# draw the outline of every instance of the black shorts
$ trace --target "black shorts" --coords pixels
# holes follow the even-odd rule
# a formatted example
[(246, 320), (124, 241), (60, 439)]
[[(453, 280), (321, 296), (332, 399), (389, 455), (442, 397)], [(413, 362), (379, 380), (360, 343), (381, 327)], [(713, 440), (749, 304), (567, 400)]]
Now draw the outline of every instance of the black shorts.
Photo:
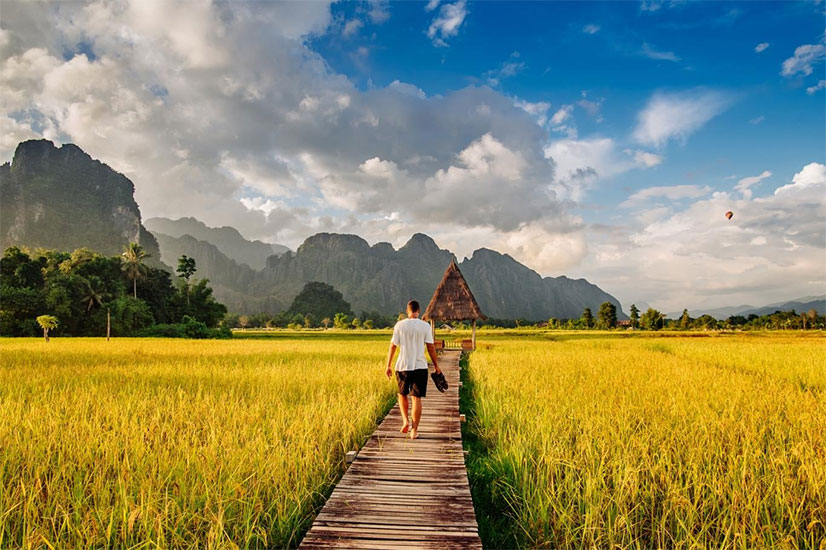
[(413, 396), (422, 398), (426, 397), (428, 374), (428, 369), (417, 369), (410, 371), (396, 371), (396, 375), (398, 383), (398, 393), (405, 396), (409, 394)]

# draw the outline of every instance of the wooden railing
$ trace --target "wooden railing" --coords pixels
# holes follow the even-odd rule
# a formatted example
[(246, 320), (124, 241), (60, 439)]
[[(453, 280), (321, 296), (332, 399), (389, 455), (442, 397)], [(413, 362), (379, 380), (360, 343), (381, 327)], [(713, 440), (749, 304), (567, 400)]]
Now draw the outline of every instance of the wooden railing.
[(454, 340), (435, 340), (435, 346), (437, 350), (450, 349), (457, 350), (455, 349), (466, 350), (473, 350), (473, 344), (472, 339), (458, 339)]

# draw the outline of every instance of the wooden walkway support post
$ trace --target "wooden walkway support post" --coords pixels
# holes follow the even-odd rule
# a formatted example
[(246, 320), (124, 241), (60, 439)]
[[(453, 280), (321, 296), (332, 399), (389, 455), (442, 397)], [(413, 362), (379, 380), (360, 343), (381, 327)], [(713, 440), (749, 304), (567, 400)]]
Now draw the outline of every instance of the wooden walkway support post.
[(441, 355), (440, 365), (450, 387), (442, 394), (429, 382), (417, 440), (411, 440), (399, 432), (402, 423), (398, 405), (393, 408), (357, 455), (316, 519), (300, 545), (300, 549), (413, 549), (482, 549), (464, 462), (459, 409), (459, 351), (447, 351)]

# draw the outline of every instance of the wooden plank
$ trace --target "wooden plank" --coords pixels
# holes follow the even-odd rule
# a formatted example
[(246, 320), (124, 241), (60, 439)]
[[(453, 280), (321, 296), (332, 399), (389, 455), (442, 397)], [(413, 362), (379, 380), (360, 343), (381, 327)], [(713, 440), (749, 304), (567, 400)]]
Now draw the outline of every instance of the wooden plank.
[(459, 351), (448, 351), (442, 354), (440, 364), (451, 388), (442, 394), (433, 387), (424, 401), (418, 440), (412, 440), (400, 433), (401, 415), (396, 405), (382, 421), (368, 441), (353, 458), (348, 470), (334, 490), (300, 545), (304, 549), (362, 548), (368, 550), (392, 548), (411, 549), (482, 549), (469, 488), (461, 439), (461, 420), (458, 403), (459, 369)]

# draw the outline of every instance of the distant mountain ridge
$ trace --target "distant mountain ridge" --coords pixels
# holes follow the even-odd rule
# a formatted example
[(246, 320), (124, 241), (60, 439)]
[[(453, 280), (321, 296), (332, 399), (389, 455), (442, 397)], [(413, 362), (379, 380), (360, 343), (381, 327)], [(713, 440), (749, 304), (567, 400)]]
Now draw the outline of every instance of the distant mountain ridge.
[(105, 164), (93, 159), (76, 145), (66, 144), (58, 148), (50, 141), (44, 139), (21, 142), (17, 147), (12, 162), (0, 165), (0, 246), (4, 250), (12, 244), (70, 251), (84, 246), (107, 255), (119, 254), (129, 242), (139, 242), (151, 256), (149, 263), (160, 264), (160, 251), (156, 240), (142, 224), (140, 210), (134, 198), (134, 185), (130, 180)]
[[(58, 148), (46, 139), (19, 143), (12, 162), (0, 166), (0, 243), (4, 248), (14, 245), (70, 250), (84, 246), (108, 255), (119, 254), (129, 242), (140, 242), (152, 257), (148, 263), (175, 267), (181, 254), (195, 258), (197, 266), (196, 278), (209, 278), (217, 298), (238, 313), (276, 312), (286, 310), (306, 282), (317, 281), (333, 285), (357, 312), (376, 312), (388, 315), (402, 311), (410, 298), (426, 304), (454, 256), (449, 250), (440, 249), (431, 237), (417, 232), (398, 250), (385, 241), (371, 245), (357, 235), (321, 233), (308, 237), (295, 252), (276, 253), (287, 247), (246, 239), (232, 227), (212, 228), (193, 218), (147, 220), (155, 236), (142, 224), (131, 181), (70, 143)], [(616, 305), (620, 319), (625, 317), (617, 300), (586, 280), (542, 276), (505, 254), (482, 248), (459, 264), (482, 310), (492, 318), (523, 318), (534, 321), (556, 318), (579, 318), (586, 306), (596, 312), (606, 300)]]
[[(357, 235), (320, 233), (307, 238), (297, 251), (268, 257), (264, 270), (256, 271), (223, 255), (214, 245), (188, 236), (176, 238), (158, 235), (164, 257), (185, 254), (196, 259), (200, 276), (208, 277), (215, 288), (216, 294), (231, 310), (246, 313), (284, 310), (306, 281), (320, 281), (333, 285), (357, 311), (376, 311), (385, 315), (401, 312), (408, 299), (418, 299), (424, 304), (429, 300), (444, 271), (454, 257), (450, 251), (439, 248), (432, 238), (423, 234), (415, 234), (398, 251), (385, 241), (371, 245)], [(459, 265), (482, 310), (492, 318), (524, 318), (535, 321), (550, 318), (578, 318), (586, 306), (597, 312), (601, 303), (608, 301), (617, 306), (620, 318), (625, 318), (618, 300), (584, 279), (574, 280), (566, 277), (544, 278), (508, 255), (485, 249), (480, 249)]]
[[(167, 218), (155, 217), (147, 219), (144, 224), (158, 239), (160, 234), (178, 238), (188, 234), (198, 240), (209, 242), (219, 249), (223, 254), (239, 263), (244, 263), (255, 269), (261, 269), (265, 267), (267, 258), (274, 254), (282, 254), (289, 251), (288, 247), (278, 244), (265, 243), (259, 240), (249, 240), (243, 237), (237, 229), (227, 226), (219, 227), (209, 227), (201, 221), (191, 217), (185, 217), (174, 220)], [(164, 255), (163, 262), (173, 266), (177, 264), (177, 257)], [(164, 254), (163, 246), (160, 253)]]
[[(826, 295), (822, 296), (808, 296), (782, 302), (778, 302), (758, 307), (751, 305), (731, 306), (718, 308), (708, 309), (689, 310), (689, 315), (695, 318), (707, 314), (719, 320), (723, 320), (734, 315), (747, 316), (753, 314), (760, 316), (770, 314), (776, 311), (789, 311), (793, 310), (799, 313), (803, 313), (813, 309), (817, 311), (819, 315), (826, 315)], [(677, 318), (683, 313), (672, 313), (667, 316), (671, 318)]]

